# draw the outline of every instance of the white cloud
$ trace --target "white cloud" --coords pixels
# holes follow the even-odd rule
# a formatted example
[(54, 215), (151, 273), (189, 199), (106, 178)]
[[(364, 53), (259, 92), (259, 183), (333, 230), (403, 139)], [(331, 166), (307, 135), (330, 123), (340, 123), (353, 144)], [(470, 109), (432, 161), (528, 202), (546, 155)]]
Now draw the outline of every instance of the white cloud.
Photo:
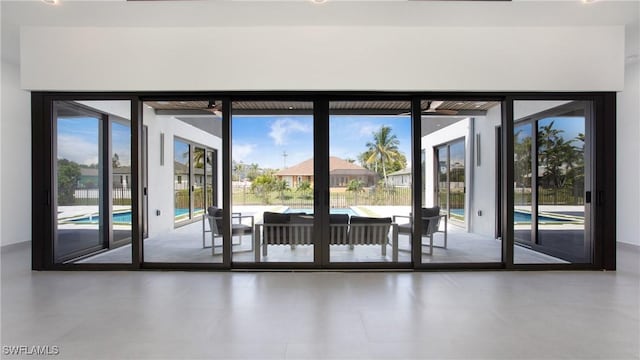
[(359, 130), (359, 135), (362, 137), (372, 138), (372, 134), (375, 132), (379, 131), (381, 125), (372, 123), (364, 122), (362, 122), (358, 124)]
[(99, 146), (97, 143), (89, 141), (83, 137), (59, 134), (57, 144), (57, 159), (67, 159), (80, 164), (90, 165), (99, 163)]
[(309, 125), (294, 119), (288, 118), (280, 118), (271, 124), (271, 130), (268, 135), (273, 139), (276, 145), (282, 145), (287, 143), (287, 137), (295, 133), (308, 133), (312, 131), (312, 129)]
[(252, 153), (256, 146), (255, 144), (240, 144), (234, 143), (232, 147), (232, 155), (234, 160), (237, 161), (246, 161), (248, 156)]

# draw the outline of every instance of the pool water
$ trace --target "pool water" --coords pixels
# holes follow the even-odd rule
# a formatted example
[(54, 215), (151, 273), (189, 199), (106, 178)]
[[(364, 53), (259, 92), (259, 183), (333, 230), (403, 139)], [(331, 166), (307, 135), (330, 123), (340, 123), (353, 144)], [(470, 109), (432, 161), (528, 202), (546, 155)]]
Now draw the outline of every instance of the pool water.
[[(115, 224), (126, 224), (131, 225), (132, 221), (131, 211), (123, 211), (125, 212), (112, 213), (112, 222)], [(70, 221), (77, 224), (98, 224), (100, 220), (100, 215), (92, 215), (84, 217), (71, 220)], [(174, 217), (179, 217), (184, 215), (188, 215), (190, 209), (180, 208), (176, 208), (174, 212)], [(204, 210), (202, 209), (195, 209), (195, 213)]]
[[(572, 222), (578, 219), (572, 219), (560, 217), (555, 217), (540, 215), (538, 215), (538, 223), (567, 223)], [(531, 213), (515, 210), (514, 211), (514, 223), (518, 224), (522, 224), (531, 223), (531, 219), (532, 217)], [(464, 209), (451, 209), (450, 212), (455, 215), (462, 217), (464, 217)]]

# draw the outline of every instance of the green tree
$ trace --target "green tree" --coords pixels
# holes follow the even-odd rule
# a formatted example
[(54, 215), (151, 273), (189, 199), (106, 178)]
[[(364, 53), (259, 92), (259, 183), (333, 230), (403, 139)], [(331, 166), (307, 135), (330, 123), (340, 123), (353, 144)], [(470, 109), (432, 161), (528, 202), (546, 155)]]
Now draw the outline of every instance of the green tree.
[(528, 202), (524, 200), (525, 196), (525, 188), (531, 188), (532, 160), (532, 137), (528, 134), (524, 135), (523, 132), (524, 128), (517, 129), (514, 134), (514, 179), (516, 188), (521, 188), (519, 204), (520, 203), (524, 204)]
[(313, 188), (310, 181), (306, 180), (302, 180), (304, 181), (299, 182), (296, 188), (296, 194), (297, 192), (299, 198), (306, 199), (310, 199), (314, 198), (312, 192)]
[(251, 191), (257, 196), (261, 198), (265, 204), (270, 204), (270, 193), (275, 190), (276, 190), (279, 185), (277, 184), (278, 180), (274, 175), (270, 174), (264, 174), (256, 177), (253, 181), (251, 187)]
[(573, 197), (582, 197), (584, 193), (584, 181), (585, 163), (584, 159), (585, 147), (585, 134), (580, 132), (573, 141), (574, 145), (574, 152), (575, 156), (572, 160), (572, 164), (569, 175), (573, 180)]
[(200, 169), (204, 168), (205, 157), (205, 153), (206, 155), (205, 149), (195, 147), (193, 152), (193, 156), (194, 168), (196, 168)]
[(310, 181), (306, 180), (302, 180), (304, 181), (299, 182), (296, 188), (296, 191), (299, 192), (306, 192), (312, 190), (312, 187)]
[(347, 185), (347, 191), (356, 192), (354, 193), (363, 192), (364, 190), (364, 184), (361, 180), (357, 179), (351, 179)]
[(358, 194), (364, 191), (364, 183), (359, 179), (351, 179), (347, 185), (347, 189), (346, 190), (350, 192), (353, 192), (354, 194), (355, 205), (359, 204), (358, 203)]
[(383, 124), (378, 131), (373, 133), (373, 141), (366, 143), (367, 150), (359, 156), (360, 161), (365, 167), (378, 173), (383, 178), (383, 182), (386, 186), (388, 183), (387, 174), (389, 169), (400, 166), (400, 169), (406, 167), (406, 159), (403, 154), (399, 151), (399, 141), (396, 135), (392, 133), (392, 128)]
[(403, 153), (399, 152), (397, 158), (389, 164), (388, 170), (387, 168), (388, 173), (391, 173), (405, 169), (407, 166), (407, 161), (405, 156)]
[(246, 167), (246, 178), (250, 179), (249, 180), (249, 181), (253, 181), (256, 177), (260, 175), (261, 171), (257, 163), (252, 163)]
[(289, 185), (285, 180), (281, 179), (276, 179), (274, 185), (274, 191), (278, 191), (280, 199), (284, 201), (284, 192), (288, 190), (289, 190)]
[(120, 166), (119, 155), (116, 153), (114, 153), (112, 157), (112, 167), (115, 168), (119, 168)]
[(74, 194), (81, 176), (80, 166), (76, 163), (67, 159), (58, 159), (57, 164), (57, 181), (58, 205), (73, 205), (75, 200)]
[(569, 169), (573, 166), (573, 162), (575, 158), (575, 150), (572, 144), (573, 140), (567, 141), (563, 138), (562, 134), (564, 130), (554, 127), (555, 122), (552, 121), (547, 125), (540, 126), (538, 130), (538, 164), (543, 169), (541, 175), (542, 185), (546, 187), (558, 189), (564, 188), (571, 179), (567, 175)]

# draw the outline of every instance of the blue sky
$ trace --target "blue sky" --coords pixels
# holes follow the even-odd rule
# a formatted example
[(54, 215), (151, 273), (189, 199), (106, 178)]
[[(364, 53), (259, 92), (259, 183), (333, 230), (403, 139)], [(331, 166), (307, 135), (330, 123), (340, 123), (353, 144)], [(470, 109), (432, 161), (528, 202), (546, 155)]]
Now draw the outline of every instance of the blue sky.
[[(99, 162), (99, 119), (88, 117), (75, 117), (73, 118), (58, 118), (57, 123), (57, 133), (58, 137), (57, 142), (58, 151), (57, 156), (60, 159), (64, 158), (75, 162), (79, 164), (89, 165), (94, 164)], [(131, 136), (130, 127), (114, 122), (112, 126), (112, 146), (113, 152), (118, 154), (121, 166), (129, 166), (131, 157), (130, 148), (130, 142)]]
[[(286, 162), (287, 166), (291, 166), (313, 157), (313, 117), (306, 116), (234, 116), (232, 124), (233, 139), (232, 143), (233, 160), (247, 164), (256, 163), (265, 168), (282, 168), (284, 164), (283, 152), (287, 153)], [(330, 155), (345, 159), (348, 158), (357, 159), (358, 155), (366, 150), (365, 144), (373, 138), (371, 134), (383, 125), (390, 126), (400, 142), (399, 148), (410, 162), (410, 149), (411, 125), (409, 116), (330, 116)]]
[[(234, 116), (232, 124), (233, 128), (233, 160), (247, 164), (256, 163), (265, 168), (282, 168), (284, 164), (283, 152), (287, 152), (286, 163), (288, 167), (313, 157), (313, 116), (304, 116)], [(384, 125), (390, 126), (400, 142), (400, 149), (410, 162), (410, 135), (411, 125), (409, 116), (330, 116), (330, 156), (357, 159), (358, 155), (366, 149), (365, 143), (372, 140), (372, 133)], [(64, 158), (86, 165), (97, 163), (99, 158), (99, 120), (88, 117), (58, 118), (58, 158)], [(113, 152), (118, 153), (121, 165), (126, 166), (130, 165), (130, 127), (122, 124), (112, 123)], [(555, 117), (541, 120), (539, 124), (544, 125), (551, 121), (564, 130), (563, 137), (567, 139), (575, 138), (580, 132), (584, 132), (584, 122), (582, 117)]]
[[(583, 117), (550, 117), (538, 121), (538, 127), (547, 126), (553, 121), (554, 123), (554, 127), (564, 131), (560, 134), (566, 141), (571, 140), (576, 138), (579, 133), (585, 133), (585, 125)], [(517, 139), (522, 140), (526, 137), (531, 136), (531, 126), (525, 126), (518, 128), (518, 124), (516, 124), (515, 131), (522, 130)], [(578, 142), (574, 142), (572, 146), (578, 146)]]

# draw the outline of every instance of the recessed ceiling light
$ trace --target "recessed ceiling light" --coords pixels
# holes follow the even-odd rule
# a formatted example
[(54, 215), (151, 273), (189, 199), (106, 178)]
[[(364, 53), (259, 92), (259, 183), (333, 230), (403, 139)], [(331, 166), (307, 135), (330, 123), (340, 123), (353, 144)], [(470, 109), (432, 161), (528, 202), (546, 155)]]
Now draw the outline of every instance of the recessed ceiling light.
[(59, 0), (43, 0), (41, 1), (45, 3), (46, 4), (51, 5), (55, 5), (59, 4)]
[(160, 101), (156, 102), (159, 104), (166, 105), (170, 103), (167, 101)]
[(312, 3), (317, 4), (322, 4), (327, 2), (327, 0), (311, 0)]
[(293, 106), (289, 106), (288, 108), (289, 110), (293, 110), (295, 108)]

